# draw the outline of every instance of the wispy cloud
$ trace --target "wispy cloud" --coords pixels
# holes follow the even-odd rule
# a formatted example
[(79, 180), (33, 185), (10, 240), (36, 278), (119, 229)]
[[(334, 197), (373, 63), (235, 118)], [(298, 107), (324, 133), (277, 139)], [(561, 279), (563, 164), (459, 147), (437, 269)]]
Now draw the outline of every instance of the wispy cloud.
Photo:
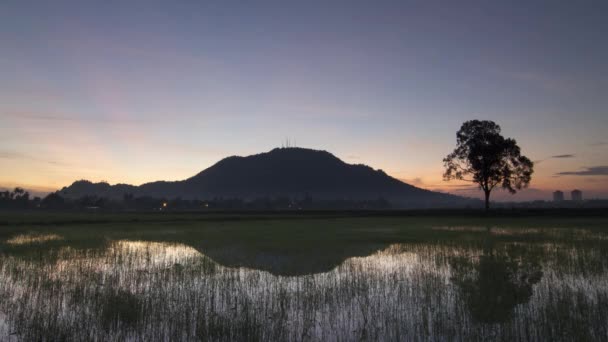
[(595, 166), (593, 167), (589, 167), (576, 171), (570, 171), (560, 172), (555, 175), (561, 176), (565, 175), (586, 176), (604, 176), (608, 175), (608, 166)]
[(410, 182), (410, 183), (415, 185), (422, 186), (424, 183), (422, 179), (423, 178), (417, 177), (415, 178), (414, 178), (408, 181)]
[(426, 189), (433, 191), (446, 192), (455, 191), (472, 190), (477, 189), (477, 185), (465, 184), (454, 184), (434, 183), (429, 183), (425, 181), (422, 177), (415, 177), (413, 178), (396, 178), (399, 180), (410, 185)]
[(17, 152), (4, 151), (0, 151), (0, 159), (21, 160), (26, 159), (24, 160), (29, 160), (48, 164), (55, 165), (64, 165), (62, 166), (68, 165), (65, 163), (56, 161), (43, 158), (34, 157), (29, 155)]
[(534, 160), (534, 164), (538, 164), (545, 161), (549, 159), (563, 159), (574, 158), (577, 156), (574, 154), (561, 154), (557, 155), (553, 155), (544, 159)]
[(475, 192), (479, 190), (479, 186), (474, 184), (435, 184), (428, 188), (433, 191), (453, 193), (468, 192)]
[(427, 188), (431, 185), (425, 183), (423, 179), (420, 177), (417, 177), (413, 178), (397, 178), (401, 181), (405, 183), (419, 187)]
[(447, 185), (442, 185), (442, 187), (458, 189), (478, 189), (479, 186), (477, 185), (465, 184), (445, 184)]
[(601, 146), (608, 146), (608, 141), (597, 141), (599, 142), (595, 142), (588, 145), (592, 146), (596, 146), (594, 147)]
[(477, 186), (468, 185), (464, 186), (453, 188), (448, 189), (448, 191), (459, 192), (465, 192), (476, 191), (480, 190), (478, 186)]
[(93, 117), (87, 116), (57, 115), (59, 114), (39, 114), (16, 112), (11, 112), (9, 113), (2, 113), (2, 116), (11, 117), (16, 119), (32, 121), (62, 122), (84, 122), (111, 124), (141, 124), (146, 123), (146, 121), (121, 118), (121, 119), (98, 116)]

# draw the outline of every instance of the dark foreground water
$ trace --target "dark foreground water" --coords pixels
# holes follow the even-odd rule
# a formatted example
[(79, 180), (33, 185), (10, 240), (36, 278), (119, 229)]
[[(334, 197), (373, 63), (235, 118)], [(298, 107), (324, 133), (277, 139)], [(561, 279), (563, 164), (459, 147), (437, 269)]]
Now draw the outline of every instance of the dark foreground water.
[[(257, 223), (238, 222), (225, 227), (215, 222), (213, 227), (168, 223), (138, 226), (26, 227), (13, 229), (1, 240), (0, 269), (0, 340), (101, 340), (155, 341), (160, 340), (233, 340), (290, 341), (309, 340), (338, 341), (371, 340), (608, 340), (608, 236), (601, 227), (547, 227), (536, 224), (531, 227), (458, 225), (408, 222), (396, 220), (347, 220), (289, 222)], [(287, 233), (292, 225), (297, 225), (293, 234)], [(280, 238), (274, 235), (281, 228)]]

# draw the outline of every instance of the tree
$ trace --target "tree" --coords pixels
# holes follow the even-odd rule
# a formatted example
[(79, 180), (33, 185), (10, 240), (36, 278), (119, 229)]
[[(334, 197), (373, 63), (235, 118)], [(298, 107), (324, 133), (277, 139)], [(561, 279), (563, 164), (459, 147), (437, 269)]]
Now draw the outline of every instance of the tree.
[(489, 209), (490, 192), (499, 185), (513, 194), (519, 190), (528, 186), (533, 172), (533, 162), (525, 156), (521, 155), (520, 148), (514, 139), (502, 137), (500, 126), (492, 121), (471, 120), (464, 123), (457, 133), (457, 145), (454, 151), (443, 160), (445, 167), (444, 179), (448, 181), (454, 179), (468, 181), (478, 184), (485, 194), (485, 209)]
[(65, 207), (65, 201), (63, 197), (57, 193), (51, 193), (48, 195), (42, 200), (41, 205), (46, 208), (53, 209), (64, 209)]

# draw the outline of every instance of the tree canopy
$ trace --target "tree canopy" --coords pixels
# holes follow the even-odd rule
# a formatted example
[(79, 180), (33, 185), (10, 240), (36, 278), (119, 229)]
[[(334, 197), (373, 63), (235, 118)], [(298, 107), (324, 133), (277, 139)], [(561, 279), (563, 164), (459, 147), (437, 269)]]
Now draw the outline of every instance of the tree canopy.
[(476, 183), (484, 191), (487, 210), (489, 206), (490, 192), (497, 187), (501, 187), (514, 194), (519, 190), (528, 186), (533, 172), (533, 162), (521, 154), (520, 148), (514, 139), (501, 136), (501, 127), (492, 121), (472, 120), (464, 122), (457, 134), (457, 145), (454, 151), (444, 158), (445, 171), (444, 180), (462, 180)]

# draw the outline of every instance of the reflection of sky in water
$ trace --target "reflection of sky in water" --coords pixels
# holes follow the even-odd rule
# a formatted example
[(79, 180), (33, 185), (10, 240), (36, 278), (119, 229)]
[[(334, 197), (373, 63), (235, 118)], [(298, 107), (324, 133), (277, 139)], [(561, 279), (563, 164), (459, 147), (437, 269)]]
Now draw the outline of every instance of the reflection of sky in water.
[[(297, 339), (307, 333), (312, 339), (331, 340), (339, 336), (351, 341), (371, 332), (362, 328), (365, 324), (373, 325), (377, 335), (366, 335), (371, 339), (389, 339), (406, 336), (433, 339), (447, 338), (448, 325), (460, 327), (464, 332), (460, 339), (471, 337), (467, 332), (485, 334), (466, 313), (466, 308), (461, 301), (459, 291), (451, 282), (453, 271), (449, 263), (450, 258), (464, 257), (476, 264), (483, 253), (482, 249), (436, 244), (393, 244), (368, 256), (348, 258), (331, 271), (301, 276), (281, 276), (253, 269), (221, 266), (197, 250), (185, 244), (128, 240), (117, 240), (109, 243), (106, 248), (94, 250), (62, 247), (57, 250), (56, 259), (33, 261), (5, 254), (0, 261), (1, 294), (7, 296), (0, 309), (15, 308), (32, 318), (35, 310), (31, 292), (57, 315), (57, 320), (75, 324), (72, 320), (89, 319), (82, 324), (89, 329), (99, 329), (96, 316), (90, 314), (98, 305), (93, 300), (104, 296), (111, 289), (124, 291), (138, 298), (145, 298), (166, 315), (182, 317), (185, 310), (192, 310), (189, 320), (207, 320), (212, 317), (236, 324), (253, 314), (269, 329), (287, 329), (291, 335), (281, 335), (288, 339)], [(561, 294), (583, 293), (589, 302), (600, 306), (598, 299), (608, 291), (605, 265), (595, 274), (576, 271), (582, 258), (594, 258), (603, 263), (599, 250), (583, 252), (571, 247), (548, 243), (534, 245), (543, 256), (543, 278), (533, 287), (530, 301), (514, 308), (515, 324), (525, 326), (533, 337), (543, 337), (542, 332), (533, 327), (551, 323), (542, 319)], [(152, 321), (144, 329), (168, 329), (167, 323)], [(57, 285), (37, 283), (33, 279), (51, 279)], [(1, 336), (7, 336), (9, 324), (0, 325)], [(88, 294), (75, 303), (73, 298), (78, 291)], [(528, 248), (533, 246), (520, 241), (509, 245)], [(117, 338), (119, 332), (109, 332), (105, 337), (109, 339)], [(559, 262), (558, 253), (569, 262)], [(403, 335), (394, 335), (398, 327)]]
[(193, 248), (182, 244), (174, 243), (154, 242), (140, 241), (120, 240), (113, 243), (107, 253), (114, 253), (124, 255), (134, 259), (134, 266), (137, 268), (147, 268), (169, 267), (178, 264), (185, 263), (194, 258), (202, 257), (202, 254)]
[(37, 244), (46, 243), (44, 242), (63, 240), (63, 238), (56, 234), (21, 234), (23, 235), (18, 235), (6, 240), (6, 243), (10, 245), (18, 245)]
[(361, 267), (362, 272), (367, 271), (371, 273), (380, 272), (386, 272), (405, 271), (409, 272), (421, 263), (420, 262), (418, 254), (404, 250), (399, 244), (394, 244), (369, 256), (363, 257), (355, 257), (347, 259), (342, 266), (344, 267), (353, 266)]

